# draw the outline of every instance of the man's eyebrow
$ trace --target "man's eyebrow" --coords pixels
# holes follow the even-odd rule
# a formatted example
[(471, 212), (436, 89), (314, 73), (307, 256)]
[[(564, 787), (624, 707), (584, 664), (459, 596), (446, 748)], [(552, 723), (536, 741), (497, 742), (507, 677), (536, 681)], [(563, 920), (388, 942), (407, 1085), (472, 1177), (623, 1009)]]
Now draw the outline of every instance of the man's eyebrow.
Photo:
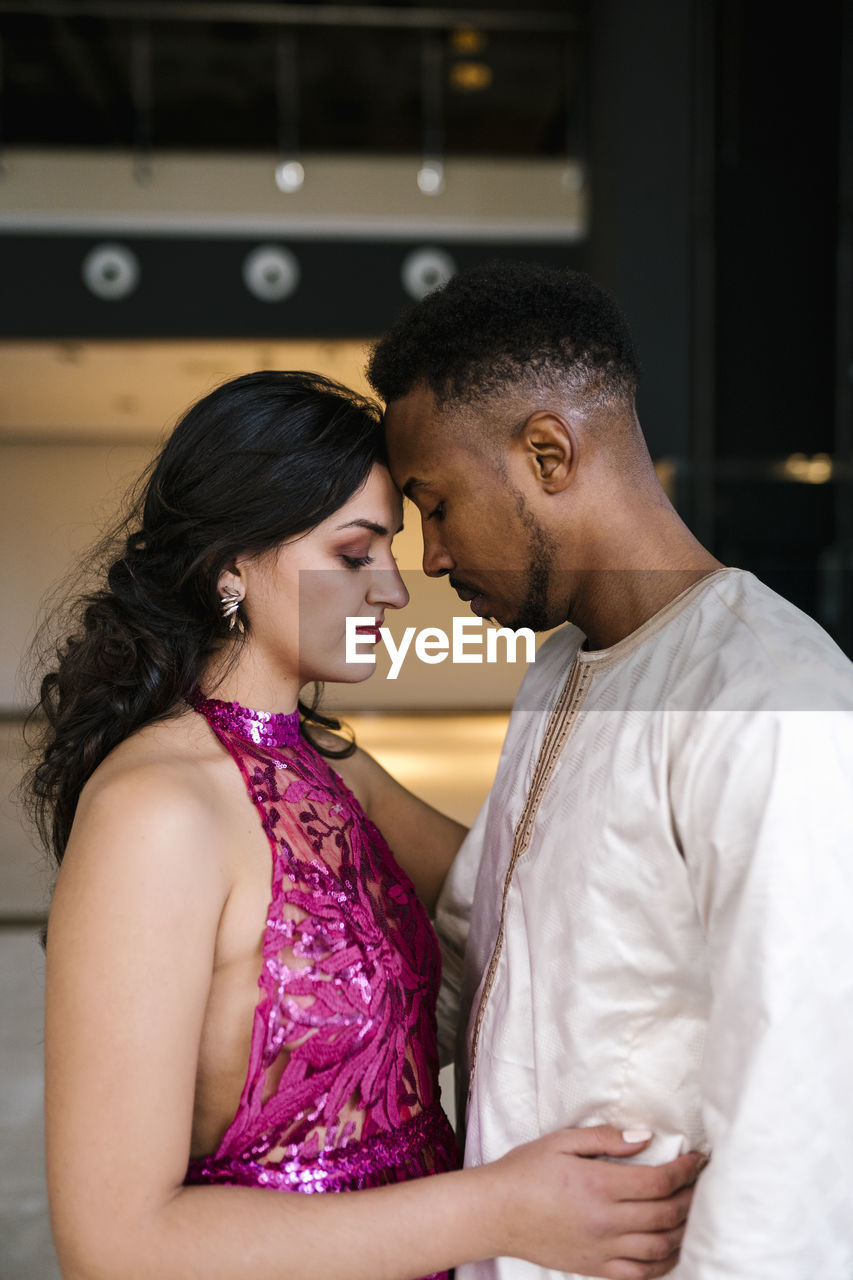
[(413, 495), (413, 490), (420, 488), (424, 488), (429, 489), (433, 487), (429, 481), (422, 480), (416, 477), (410, 477), (402, 487), (402, 493), (410, 499)]

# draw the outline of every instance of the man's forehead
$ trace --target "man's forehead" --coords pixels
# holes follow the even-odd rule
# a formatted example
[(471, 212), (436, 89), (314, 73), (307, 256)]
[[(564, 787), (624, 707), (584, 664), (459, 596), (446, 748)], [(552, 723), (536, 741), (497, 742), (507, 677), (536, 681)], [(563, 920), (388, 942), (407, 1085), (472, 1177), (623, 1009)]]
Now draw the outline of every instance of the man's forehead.
[(427, 492), (443, 479), (452, 464), (451, 459), (456, 450), (440, 447), (438, 442), (429, 438), (425, 433), (408, 432), (388, 435), (387, 451), (393, 477), (396, 483), (407, 497), (417, 497), (419, 492)]
[[(387, 452), (397, 483), (401, 484), (413, 475), (434, 467), (441, 454), (443, 432), (440, 425), (433, 395), (428, 389), (419, 387), (406, 395), (387, 404), (384, 419)], [(399, 472), (403, 468), (407, 474), (401, 478)]]
[(395, 429), (393, 419), (387, 433), (386, 448), (393, 479), (406, 497), (427, 500), (430, 494), (456, 481), (469, 463), (466, 452), (450, 437), (428, 429), (420, 430), (408, 426)]
[(391, 438), (399, 434), (420, 436), (427, 433), (432, 434), (439, 421), (439, 413), (434, 394), (430, 388), (424, 384), (416, 384), (407, 394), (388, 403), (385, 410), (385, 421), (386, 431)]

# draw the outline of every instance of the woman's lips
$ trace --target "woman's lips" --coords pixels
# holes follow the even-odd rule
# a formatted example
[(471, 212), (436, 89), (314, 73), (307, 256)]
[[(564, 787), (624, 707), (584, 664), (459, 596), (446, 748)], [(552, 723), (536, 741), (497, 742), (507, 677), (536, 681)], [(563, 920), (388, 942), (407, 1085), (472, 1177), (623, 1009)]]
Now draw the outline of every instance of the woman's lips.
[(380, 628), (380, 623), (373, 627), (358, 627), (355, 629), (357, 634), (366, 638), (370, 638), (374, 643), (378, 643), (381, 639)]

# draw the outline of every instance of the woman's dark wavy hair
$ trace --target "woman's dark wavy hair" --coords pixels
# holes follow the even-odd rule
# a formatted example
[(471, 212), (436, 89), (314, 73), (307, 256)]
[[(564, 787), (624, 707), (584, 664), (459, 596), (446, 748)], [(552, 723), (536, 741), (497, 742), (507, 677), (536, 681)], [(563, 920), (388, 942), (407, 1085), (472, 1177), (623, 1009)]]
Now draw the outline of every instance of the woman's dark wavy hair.
[[(235, 556), (265, 552), (319, 524), (345, 503), (363, 484), (374, 462), (385, 460), (379, 409), (374, 403), (315, 373), (262, 371), (228, 381), (189, 409), (140, 481), (130, 513), (99, 548), (106, 581), (71, 603), (65, 638), (52, 649), (56, 667), (43, 677), (30, 728), (39, 724), (36, 759), (25, 783), (27, 802), (45, 845), (61, 863), (82, 787), (110, 751), (141, 726), (168, 716), (197, 683), (206, 664), (228, 633), (221, 614), (216, 585), (221, 571)], [(312, 705), (298, 704), (303, 721), (337, 729), (340, 723), (317, 711), (318, 689)], [(347, 755), (352, 743), (338, 751), (315, 744), (329, 756)]]

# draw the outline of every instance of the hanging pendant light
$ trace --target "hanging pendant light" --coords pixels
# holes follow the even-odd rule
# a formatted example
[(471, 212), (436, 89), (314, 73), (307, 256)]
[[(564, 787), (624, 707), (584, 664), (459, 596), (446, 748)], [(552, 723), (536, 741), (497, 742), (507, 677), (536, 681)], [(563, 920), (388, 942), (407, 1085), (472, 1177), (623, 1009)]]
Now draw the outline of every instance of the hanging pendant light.
[(417, 184), (423, 194), (433, 196), (441, 194), (445, 188), (443, 108), (443, 51), (440, 39), (434, 32), (424, 33), (422, 51), (422, 105), (423, 159), (417, 175)]
[(566, 161), (561, 180), (562, 188), (570, 194), (576, 194), (584, 188), (586, 179), (586, 88), (584, 80), (585, 59), (579, 39), (569, 37), (566, 46), (565, 73), (566, 112), (565, 129), (565, 153)]
[(6, 176), (5, 150), (4, 145), (3, 95), (5, 86), (5, 47), (3, 42), (2, 35), (0, 35), (0, 181)]
[(276, 35), (275, 46), (275, 94), (277, 125), (277, 139), (279, 159), (275, 169), (275, 182), (281, 193), (290, 194), (301, 189), (304, 183), (304, 168), (299, 158), (299, 94), (297, 48), (295, 35), (279, 30)]
[(150, 25), (146, 22), (135, 22), (132, 27), (131, 38), (130, 88), (134, 115), (134, 144), (133, 177), (139, 185), (148, 185), (153, 179), (154, 174), (151, 151), (152, 147), (153, 80), (152, 75), (152, 41)]

